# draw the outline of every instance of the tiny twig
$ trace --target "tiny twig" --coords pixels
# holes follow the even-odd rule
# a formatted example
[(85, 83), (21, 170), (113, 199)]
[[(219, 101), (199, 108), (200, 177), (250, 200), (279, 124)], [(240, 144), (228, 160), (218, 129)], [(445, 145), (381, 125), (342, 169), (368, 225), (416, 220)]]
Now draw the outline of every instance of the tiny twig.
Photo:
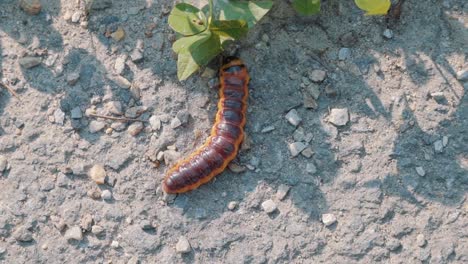
[(20, 101), (21, 101), (21, 100), (17, 93), (10, 87), (6, 84), (0, 81), (0, 86), (4, 87), (6, 89), (15, 97)]
[(144, 120), (138, 119), (127, 118), (119, 117), (115, 117), (102, 115), (96, 114), (88, 114), (89, 117), (91, 117), (107, 119), (119, 121), (128, 121), (145, 122), (149, 122)]

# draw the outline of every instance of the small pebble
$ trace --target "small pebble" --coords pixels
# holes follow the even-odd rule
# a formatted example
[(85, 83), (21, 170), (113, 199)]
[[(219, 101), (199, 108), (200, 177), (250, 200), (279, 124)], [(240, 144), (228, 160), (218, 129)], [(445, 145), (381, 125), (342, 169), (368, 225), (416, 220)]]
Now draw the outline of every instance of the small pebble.
[(312, 157), (314, 153), (311, 147), (309, 146), (310, 147), (306, 147), (301, 153), (304, 157), (309, 158), (311, 158)]
[(275, 212), (277, 210), (277, 206), (275, 202), (272, 200), (271, 199), (264, 201), (261, 205), (262, 209), (267, 213), (269, 214)]
[(322, 70), (314, 70), (309, 74), (309, 78), (311, 81), (319, 83), (324, 81), (327, 75), (326, 71)]
[(341, 48), (338, 53), (338, 59), (342, 61), (347, 60), (350, 56), (351, 54), (351, 50), (348, 48)]
[(176, 252), (182, 254), (191, 252), (191, 247), (190, 243), (186, 237), (182, 236), (181, 236), (178, 241), (176, 245)]
[(76, 107), (72, 109), (71, 112), (71, 118), (74, 119), (79, 119), (83, 117), (80, 107)]
[(80, 77), (80, 76), (79, 72), (73, 72), (75, 73), (71, 73), (67, 75), (66, 79), (67, 83), (71, 86), (74, 86), (78, 81)]
[(228, 167), (232, 172), (236, 173), (240, 173), (245, 171), (247, 169), (243, 166), (239, 165), (235, 163), (230, 163), (228, 166)]
[(448, 137), (447, 136), (443, 136), (442, 141), (443, 147), (446, 147), (448, 144)]
[(7, 169), (8, 165), (8, 161), (6, 157), (2, 155), (0, 155), (0, 173), (1, 173)]
[(418, 175), (422, 177), (425, 176), (426, 173), (424, 169), (422, 168), (424, 167), (416, 167), (416, 171), (418, 174)]
[(335, 215), (333, 214), (323, 214), (322, 216), (322, 220), (323, 224), (328, 227), (329, 226), (333, 225), (337, 220)]
[(144, 126), (142, 122), (135, 122), (128, 127), (128, 131), (131, 136), (136, 136), (143, 130)]
[(115, 72), (119, 75), (122, 75), (125, 69), (125, 62), (127, 58), (127, 56), (125, 55), (121, 55), (123, 56), (119, 56), (115, 61), (114, 68)]
[(41, 0), (19, 0), (19, 4), (22, 10), (23, 9), (27, 14), (31, 15), (35, 15), (39, 14), (42, 8), (40, 1)]
[(390, 29), (385, 29), (383, 32), (383, 36), (388, 39), (392, 39), (394, 34), (393, 35), (393, 31)]
[(131, 60), (135, 63), (139, 63), (139, 62), (143, 61), (144, 56), (142, 52), (138, 49), (135, 49), (130, 55)]
[(458, 77), (456, 77), (459, 81), (464, 82), (468, 81), (468, 70), (466, 69), (458, 71), (456, 75)]
[(172, 129), (180, 127), (182, 124), (181, 120), (179, 120), (176, 116), (171, 122), (170, 126), (172, 127), (170, 128), (174, 128)]
[(436, 153), (442, 153), (443, 151), (443, 142), (442, 140), (438, 140), (434, 142), (434, 149)]
[(310, 174), (314, 174), (318, 171), (317, 170), (316, 166), (312, 163), (307, 163), (306, 167), (306, 171)]
[(80, 13), (82, 12), (78, 11), (74, 13), (73, 13), (71, 17), (71, 22), (76, 23), (78, 23), (80, 19), (82, 14)]
[(424, 234), (418, 234), (416, 238), (416, 244), (420, 247), (424, 247), (426, 244), (426, 240)]
[(92, 133), (96, 133), (102, 130), (103, 130), (106, 125), (104, 122), (100, 121), (99, 121), (94, 120), (89, 123), (89, 132)]
[(261, 133), (267, 133), (272, 131), (276, 129), (275, 128), (274, 126), (268, 126), (264, 128), (261, 130)]
[(115, 79), (115, 83), (121, 88), (128, 89), (131, 87), (131, 82), (125, 78), (119, 75), (120, 76), (115, 76), (114, 81)]
[(120, 247), (119, 242), (114, 240), (113, 242), (112, 240), (111, 247), (115, 249), (116, 249)]
[(107, 103), (106, 102), (105, 108), (111, 113), (115, 115), (123, 115), (122, 106), (121, 102), (117, 101), (111, 101)]
[(157, 131), (160, 130), (161, 126), (161, 122), (160, 118), (159, 118), (156, 116), (151, 116), (151, 118), (149, 120), (150, 125), (153, 130), (153, 131)]
[(347, 108), (338, 109), (340, 108), (336, 108), (331, 110), (329, 118), (329, 122), (336, 126), (344, 126), (348, 123), (349, 119), (349, 115), (348, 110)]
[(125, 32), (123, 28), (119, 27), (118, 28), (115, 32), (114, 31), (111, 35), (112, 38), (116, 41), (120, 41), (124, 39), (125, 37)]
[(62, 125), (64, 124), (65, 114), (60, 108), (57, 108), (54, 113), (54, 122), (57, 124)]
[(291, 188), (287, 185), (281, 184), (278, 188), (276, 195), (276, 198), (281, 201), (282, 200), (285, 198), (288, 193), (290, 189)]
[(91, 228), (94, 220), (92, 216), (89, 214), (85, 214), (82, 218), (80, 222), (80, 226), (83, 230), (87, 231), (91, 231)]
[(78, 226), (74, 226), (66, 231), (64, 237), (69, 241), (74, 241), (72, 240), (81, 241), (83, 238), (83, 234), (81, 228)]
[(100, 184), (104, 184), (105, 182), (106, 172), (103, 165), (98, 164), (96, 164), (90, 169), (89, 174), (90, 177), (95, 183)]
[(27, 229), (28, 228), (23, 227), (19, 227), (13, 234), (13, 238), (14, 237), (16, 241), (21, 242), (29, 242), (33, 240), (32, 232)]
[(236, 209), (238, 205), (238, 203), (234, 201), (231, 201), (230, 203), (229, 201), (228, 208), (231, 212), (232, 211)]
[(288, 146), (291, 154), (294, 158), (295, 157), (301, 153), (307, 146), (307, 145), (301, 142), (293, 142), (295, 143), (290, 143)]
[(101, 198), (104, 200), (108, 201), (112, 199), (112, 193), (108, 190), (103, 190), (101, 194)]
[(302, 119), (298, 114), (296, 110), (294, 108), (287, 113), (285, 117), (288, 122), (292, 125), (294, 126), (298, 126), (301, 123)]
[(91, 232), (95, 235), (99, 235), (103, 233), (104, 229), (104, 228), (98, 225), (93, 225), (91, 229)]
[(41, 64), (41, 60), (42, 61), (40, 57), (24, 57), (19, 59), (19, 64), (23, 67), (27, 69), (29, 69), (37, 66)]

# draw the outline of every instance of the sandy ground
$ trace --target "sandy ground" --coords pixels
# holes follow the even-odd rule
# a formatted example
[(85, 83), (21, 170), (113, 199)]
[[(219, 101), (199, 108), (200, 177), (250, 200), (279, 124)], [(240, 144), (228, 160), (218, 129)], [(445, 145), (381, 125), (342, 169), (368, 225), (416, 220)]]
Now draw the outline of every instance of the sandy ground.
[[(32, 17), (19, 9), (14, 0), (1, 0), (0, 5), (0, 74), (2, 81), (17, 93), (18, 97), (0, 87), (0, 263), (376, 263), (468, 263), (468, 97), (468, 57), (468, 4), (462, 0), (427, 1), (407, 0), (399, 21), (387, 21), (381, 17), (364, 17), (351, 1), (325, 1), (321, 15), (313, 18), (299, 18), (285, 1), (278, 1), (269, 14), (238, 45), (236, 51), (249, 68), (251, 79), (247, 131), (249, 139), (236, 159), (237, 172), (227, 170), (214, 181), (190, 193), (174, 197), (162, 194), (160, 184), (168, 164), (196, 149), (209, 133), (216, 108), (217, 91), (209, 86), (219, 65), (216, 61), (205, 71), (182, 83), (176, 78), (176, 61), (170, 47), (176, 37), (166, 23), (172, 2), (162, 0), (101, 0), (86, 17), (77, 1), (43, 0), (43, 11)], [(88, 173), (95, 164), (105, 169), (105, 183), (98, 186)], [(94, 117), (89, 114), (141, 119), (145, 122), (122, 122)]]

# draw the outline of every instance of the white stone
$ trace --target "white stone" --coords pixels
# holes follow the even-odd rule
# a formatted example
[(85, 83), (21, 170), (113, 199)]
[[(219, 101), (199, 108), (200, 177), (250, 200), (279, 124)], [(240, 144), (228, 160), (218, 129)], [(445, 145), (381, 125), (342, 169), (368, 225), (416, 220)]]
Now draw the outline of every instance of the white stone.
[(62, 125), (64, 124), (65, 114), (60, 108), (57, 108), (54, 113), (54, 122), (57, 124)]
[(327, 75), (326, 71), (322, 70), (313, 70), (309, 75), (309, 79), (314, 82), (320, 82), (324, 81)]
[(262, 209), (267, 213), (269, 214), (272, 213), (277, 210), (277, 206), (275, 202), (272, 200), (271, 199), (264, 201), (261, 205)]
[(330, 226), (334, 224), (337, 220), (335, 215), (333, 214), (323, 214), (322, 217), (322, 221), (325, 226)]
[(120, 247), (119, 242), (114, 240), (113, 242), (112, 240), (111, 247), (115, 249), (116, 249)]
[(336, 108), (331, 110), (329, 118), (329, 122), (336, 126), (344, 126), (348, 123), (349, 119), (349, 115), (348, 110), (347, 108), (338, 109), (340, 108)]
[(301, 153), (307, 146), (307, 145), (301, 142), (293, 142), (295, 143), (290, 143), (288, 146), (291, 154), (294, 158), (295, 157)]
[(69, 241), (75, 240), (77, 241), (81, 241), (83, 238), (83, 234), (81, 228), (78, 226), (74, 226), (66, 231), (65, 235), (65, 239), (66, 239)]
[(161, 122), (160, 118), (157, 118), (159, 117), (153, 115), (149, 120), (150, 125), (153, 130), (155, 131), (160, 130), (161, 126)]
[(230, 203), (229, 201), (228, 208), (231, 212), (232, 211), (236, 209), (238, 205), (238, 203), (234, 201), (231, 201)]
[(103, 122), (94, 120), (89, 123), (89, 129), (90, 133), (96, 133), (100, 131), (104, 128), (106, 124)]
[(426, 173), (423, 167), (416, 167), (416, 171), (418, 175), (422, 177), (425, 176)]
[(426, 243), (426, 240), (424, 234), (418, 234), (416, 238), (416, 244), (420, 247), (424, 247)]
[(388, 39), (394, 38), (393, 37), (393, 31), (390, 29), (385, 29), (383, 33), (383, 36)]
[(112, 193), (108, 190), (103, 190), (101, 194), (101, 198), (104, 200), (108, 200), (107, 201), (112, 199)]
[(302, 119), (294, 108), (287, 113), (285, 117), (288, 122), (292, 125), (294, 126), (298, 126), (302, 120)]
[(191, 246), (189, 241), (185, 236), (181, 236), (178, 241), (176, 245), (176, 252), (182, 254), (191, 252)]

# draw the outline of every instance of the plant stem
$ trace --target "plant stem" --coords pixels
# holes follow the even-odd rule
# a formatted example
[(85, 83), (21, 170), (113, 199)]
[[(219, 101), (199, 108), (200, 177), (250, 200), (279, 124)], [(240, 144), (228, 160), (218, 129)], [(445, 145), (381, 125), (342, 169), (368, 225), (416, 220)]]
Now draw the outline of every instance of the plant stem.
[(208, 26), (210, 25), (212, 20), (213, 20), (213, 0), (209, 0), (209, 15), (208, 22)]

